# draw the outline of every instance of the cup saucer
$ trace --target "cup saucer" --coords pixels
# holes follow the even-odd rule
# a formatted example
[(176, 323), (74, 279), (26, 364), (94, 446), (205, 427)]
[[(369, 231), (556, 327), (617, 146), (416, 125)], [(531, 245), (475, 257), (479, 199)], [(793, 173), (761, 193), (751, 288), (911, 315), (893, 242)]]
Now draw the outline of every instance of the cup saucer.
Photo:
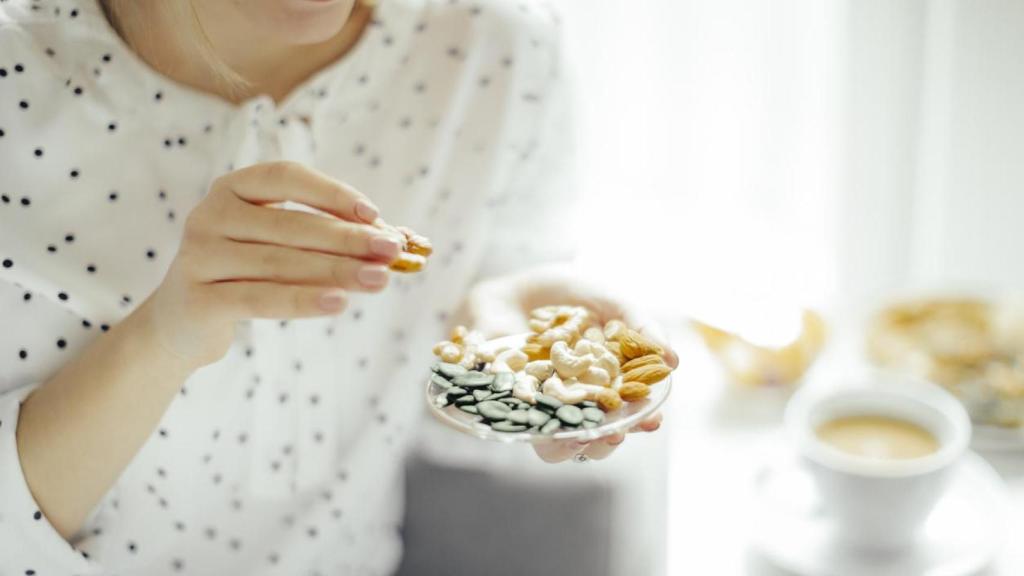
[(754, 500), (757, 504), (752, 525), (751, 546), (768, 561), (785, 570), (810, 576), (963, 576), (980, 570), (989, 564), (1001, 547), (1006, 534), (1007, 496), (1004, 483), (987, 462), (973, 452), (967, 452), (954, 471), (947, 489), (928, 518), (920, 536), (914, 545), (904, 550), (880, 553), (854, 550), (836, 540), (831, 519), (824, 511), (811, 476), (792, 454), (783, 454), (761, 468), (755, 476)]

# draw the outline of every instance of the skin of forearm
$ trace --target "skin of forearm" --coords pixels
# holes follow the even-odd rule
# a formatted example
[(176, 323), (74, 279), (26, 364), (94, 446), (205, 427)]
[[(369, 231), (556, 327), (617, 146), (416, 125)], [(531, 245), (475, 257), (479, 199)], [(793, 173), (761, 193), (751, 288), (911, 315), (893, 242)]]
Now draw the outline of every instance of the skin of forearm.
[(27, 483), (42, 512), (63, 537), (69, 538), (78, 531), (90, 513), (152, 433), (175, 395), (195, 368), (162, 345), (151, 326), (149, 302), (97, 339), (32, 393), (22, 404), (17, 429), (17, 444), (21, 463)]

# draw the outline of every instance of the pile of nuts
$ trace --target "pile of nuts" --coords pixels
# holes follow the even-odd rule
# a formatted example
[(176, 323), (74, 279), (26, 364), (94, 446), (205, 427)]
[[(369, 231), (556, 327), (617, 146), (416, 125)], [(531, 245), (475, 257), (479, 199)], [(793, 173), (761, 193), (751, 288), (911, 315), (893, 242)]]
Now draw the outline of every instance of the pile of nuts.
[(562, 429), (594, 428), (604, 421), (605, 414), (620, 409), (624, 402), (640, 401), (649, 395), (651, 386), (663, 381), (672, 370), (664, 361), (661, 347), (619, 320), (612, 320), (602, 326), (588, 309), (580, 306), (545, 306), (531, 311), (530, 319), (531, 333), (521, 347), (494, 348), (478, 333), (459, 326), (453, 330), (450, 339), (437, 344), (432, 351), (441, 361), (433, 367), (432, 383), (441, 390), (434, 401), (439, 406), (452, 405), (465, 412), (479, 416), (483, 423), (500, 432), (531, 431), (550, 434)]
[(398, 257), (389, 265), (390, 269), (397, 272), (408, 273), (419, 272), (425, 267), (427, 259), (434, 251), (430, 240), (409, 228), (401, 226), (393, 226), (378, 218), (373, 225), (379, 229), (387, 232), (397, 240), (402, 246), (402, 250)]

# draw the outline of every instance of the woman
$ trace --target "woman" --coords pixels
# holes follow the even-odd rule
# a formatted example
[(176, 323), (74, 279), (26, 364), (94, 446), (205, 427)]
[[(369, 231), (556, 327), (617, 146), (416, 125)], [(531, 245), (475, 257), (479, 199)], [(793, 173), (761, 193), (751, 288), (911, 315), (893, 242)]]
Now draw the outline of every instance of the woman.
[[(542, 224), (563, 217), (535, 184), (559, 74), (556, 21), (544, 7), (529, 2), (388, 0), (376, 6), (351, 0), (11, 1), (0, 4), (0, 304), (5, 329), (0, 336), (0, 566), (12, 574), (387, 574), (397, 563), (401, 457), (422, 408), (419, 389), (431, 342), (441, 336), (467, 293), (469, 319), (491, 333), (519, 329), (527, 306), (562, 301), (590, 302), (609, 316), (622, 313), (616, 302), (572, 286), (556, 274), (522, 273), (469, 288), (482, 275), (534, 263), (559, 252)], [(426, 273), (389, 280), (388, 266), (400, 247), (369, 224), (381, 216), (432, 236), (437, 252)], [(582, 453), (600, 459), (623, 439), (618, 435), (587, 446), (555, 446), (539, 453), (552, 462)], [(322, 213), (278, 208), (280, 202), (313, 207)]]

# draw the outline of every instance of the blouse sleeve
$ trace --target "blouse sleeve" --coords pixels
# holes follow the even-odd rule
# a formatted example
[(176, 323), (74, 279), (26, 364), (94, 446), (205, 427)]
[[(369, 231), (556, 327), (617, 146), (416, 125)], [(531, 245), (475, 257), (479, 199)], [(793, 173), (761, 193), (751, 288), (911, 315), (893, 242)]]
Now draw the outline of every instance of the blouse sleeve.
[[(31, 251), (26, 249), (24, 239), (16, 236), (18, 218), (25, 218), (26, 188), (9, 177), (0, 177), (0, 574), (35, 575), (100, 574), (99, 568), (63, 538), (49, 522), (36, 502), (26, 482), (19, 457), (16, 436), (21, 403), (54, 369), (41, 352), (43, 346), (54, 347), (54, 334), (78, 322), (69, 311), (50, 301), (40, 292), (24, 287), (18, 279), (27, 277), (23, 270), (31, 268)], [(37, 75), (26, 72), (47, 66), (44, 51), (33, 43), (31, 35), (5, 19), (11, 8), (0, 9), (0, 98), (0, 175), (18, 174), (13, 165), (22, 158), (17, 153), (33, 144), (23, 137), (29, 126), (47, 114), (50, 88), (40, 85)]]
[(521, 54), (524, 66), (520, 73), (516, 124), (521, 127), (511, 143), (509, 161), (512, 166), (493, 207), (486, 259), (482, 263), (480, 274), (484, 277), (502, 274), (546, 263), (571, 259), (575, 252), (577, 240), (572, 234), (576, 217), (575, 137), (571, 87), (565, 67), (561, 23), (556, 13), (550, 12), (542, 18), (536, 18), (524, 38), (525, 46)]
[(20, 358), (23, 342), (16, 339), (31, 339), (32, 322), (18, 308), (25, 308), (22, 291), (0, 279), (0, 318), (13, 319), (20, 330), (0, 329), (0, 441), (0, 569), (13, 569), (12, 574), (98, 574), (96, 566), (59, 534), (49, 522), (34, 499), (25, 479), (17, 447), (16, 434), (21, 403), (39, 384), (21, 364), (28, 364), (30, 358)]

